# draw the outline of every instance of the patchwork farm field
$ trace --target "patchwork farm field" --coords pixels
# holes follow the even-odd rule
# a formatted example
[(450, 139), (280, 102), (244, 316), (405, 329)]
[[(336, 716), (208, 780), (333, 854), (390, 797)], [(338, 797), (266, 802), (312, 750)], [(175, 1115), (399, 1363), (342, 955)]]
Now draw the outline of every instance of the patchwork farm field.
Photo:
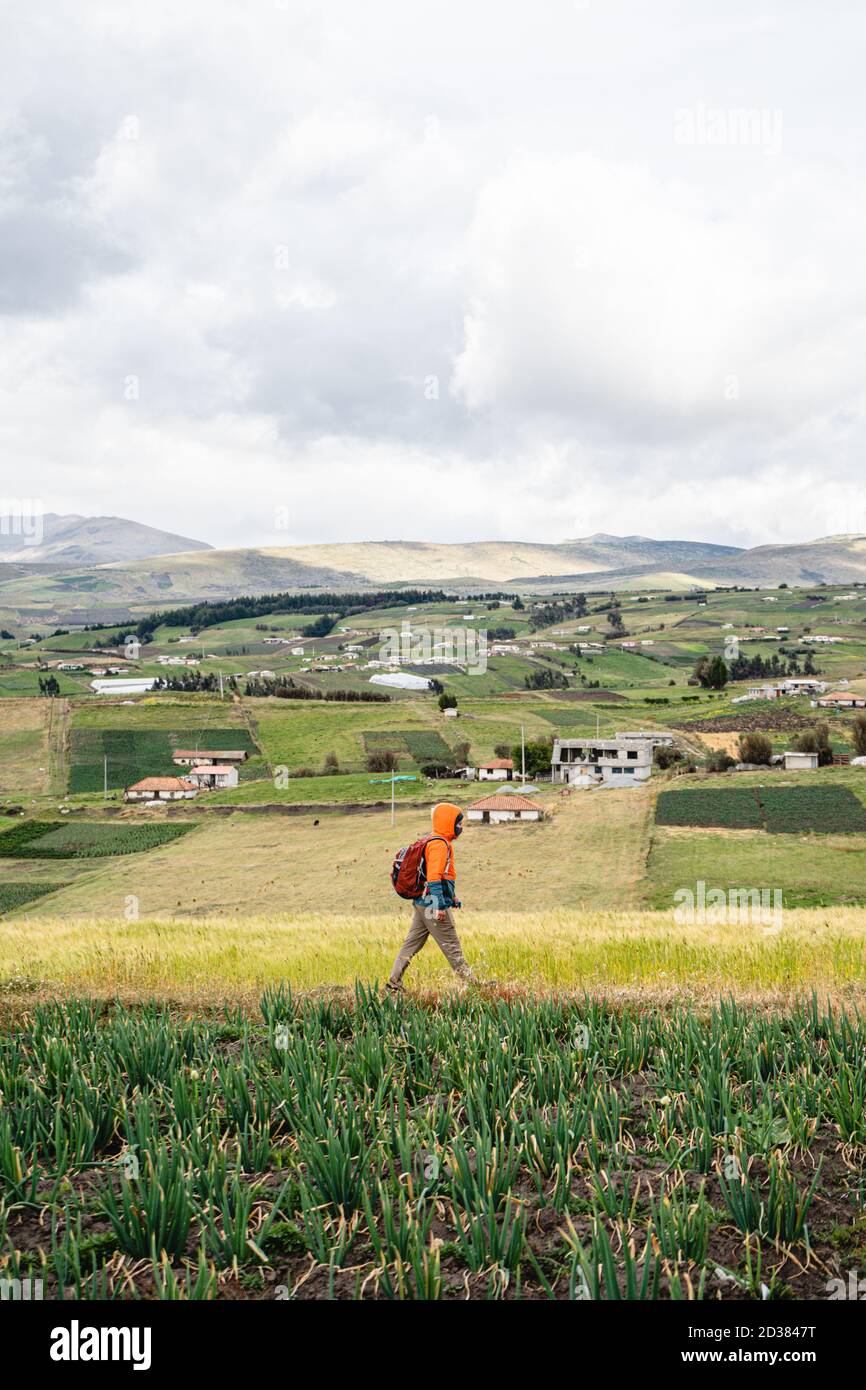
[(125, 728), (98, 729), (73, 727), (70, 748), (69, 794), (102, 792), (106, 776), (109, 789), (117, 790), (148, 776), (177, 775), (179, 770), (172, 760), (173, 749), (204, 747), (245, 749), (249, 757), (238, 768), (240, 780), (253, 780), (264, 775), (267, 771), (249, 731), (243, 727), (184, 728), (168, 730)]
[(178, 839), (194, 827), (192, 822), (169, 824), (120, 824), (101, 821), (81, 821), (61, 822), (25, 821), (0, 834), (0, 859), (7, 858), (33, 859), (100, 858), (144, 852)]
[(738, 787), (725, 788), (694, 788), (662, 791), (657, 799), (656, 820), (662, 826), (698, 826), (737, 829), (765, 829), (771, 833), (800, 834), (810, 832), (821, 834), (866, 832), (866, 807), (848, 786), (826, 786)]
[(359, 987), (352, 993), (304, 1000), (281, 986), (263, 994), (258, 1019), (230, 1010), (221, 1017), (178, 1017), (156, 1005), (133, 1011), (76, 1000), (32, 1009), (0, 1037), (0, 1142), (5, 1274), (43, 1279), (47, 1298), (455, 1300), (824, 1299), (862, 1241), (866, 1132), (861, 1079), (866, 1026), (861, 1018), (812, 1004), (770, 1018), (729, 1002), (702, 1018), (681, 1005), (662, 1012), (614, 1009), (587, 999), (466, 996), (394, 1005)]

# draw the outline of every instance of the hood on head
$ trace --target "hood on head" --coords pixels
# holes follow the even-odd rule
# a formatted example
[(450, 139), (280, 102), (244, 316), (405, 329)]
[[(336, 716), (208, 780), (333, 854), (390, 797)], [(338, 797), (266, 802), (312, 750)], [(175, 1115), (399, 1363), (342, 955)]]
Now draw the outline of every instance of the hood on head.
[(462, 829), (463, 813), (460, 807), (452, 803), (443, 802), (434, 806), (431, 814), (432, 828), (434, 833), (451, 841)]

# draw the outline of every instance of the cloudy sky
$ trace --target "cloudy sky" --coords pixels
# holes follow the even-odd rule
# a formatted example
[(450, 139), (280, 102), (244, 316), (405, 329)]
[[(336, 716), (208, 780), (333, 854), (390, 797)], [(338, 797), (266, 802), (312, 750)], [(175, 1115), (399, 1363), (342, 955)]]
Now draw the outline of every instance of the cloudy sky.
[(119, 514), (226, 546), (362, 539), (562, 539), (602, 531), (752, 544), (866, 529), (866, 115), (862, 79), (864, 8), (855, 3), (635, 0), (436, 0), (148, 0), (50, 0), (32, 7), (5, 3), (0, 91), (0, 489), (7, 498), (41, 498), (46, 511)]

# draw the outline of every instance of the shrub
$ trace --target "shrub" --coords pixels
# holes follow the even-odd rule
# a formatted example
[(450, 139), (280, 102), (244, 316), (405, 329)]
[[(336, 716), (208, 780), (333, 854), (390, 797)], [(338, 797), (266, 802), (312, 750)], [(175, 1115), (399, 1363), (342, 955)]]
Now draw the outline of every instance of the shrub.
[(724, 750), (720, 749), (712, 752), (709, 756), (706, 762), (706, 770), (710, 772), (719, 773), (726, 772), (735, 766), (735, 759)]
[(817, 723), (802, 731), (797, 737), (794, 744), (796, 750), (809, 753), (817, 753), (819, 766), (832, 765), (833, 755), (828, 726), (826, 723)]
[(772, 745), (770, 740), (765, 734), (753, 731), (739, 735), (739, 753), (741, 762), (762, 765), (769, 765), (772, 757)]
[(866, 713), (857, 714), (852, 723), (852, 739), (854, 750), (856, 756), (866, 756)]
[(660, 745), (654, 749), (653, 758), (655, 764), (660, 770), (665, 770), (677, 763), (682, 761), (683, 755), (678, 749), (664, 745)]
[(366, 763), (367, 770), (373, 772), (393, 772), (398, 766), (399, 759), (397, 752), (391, 749), (372, 750), (367, 756)]

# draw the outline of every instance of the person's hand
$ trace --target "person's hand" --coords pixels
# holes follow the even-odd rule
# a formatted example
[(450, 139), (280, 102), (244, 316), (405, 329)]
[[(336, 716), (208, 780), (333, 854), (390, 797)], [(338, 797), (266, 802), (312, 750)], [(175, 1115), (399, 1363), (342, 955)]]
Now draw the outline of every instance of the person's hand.
[(440, 924), (445, 924), (447, 920), (447, 913), (443, 910), (439, 910), (436, 915), (437, 921)]

